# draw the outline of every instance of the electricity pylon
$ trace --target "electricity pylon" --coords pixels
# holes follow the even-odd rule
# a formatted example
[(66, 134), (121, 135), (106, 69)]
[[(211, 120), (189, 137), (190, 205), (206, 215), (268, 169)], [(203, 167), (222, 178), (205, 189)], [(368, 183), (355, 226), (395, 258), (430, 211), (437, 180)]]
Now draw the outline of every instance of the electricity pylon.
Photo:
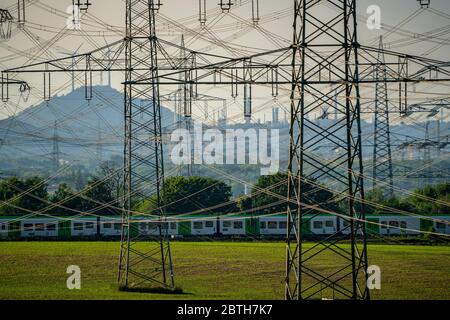
[[(164, 169), (161, 124), (161, 112), (158, 71), (157, 42), (155, 27), (155, 13), (160, 7), (159, 1), (149, 0), (126, 0), (125, 77), (125, 131), (123, 204), (121, 246), (118, 278), (120, 286), (128, 289), (133, 288), (145, 288), (159, 286), (167, 289), (174, 288), (174, 280), (167, 224), (163, 222), (165, 214), (161, 206), (161, 191), (164, 178)], [(139, 223), (133, 222), (132, 208), (138, 201), (147, 200), (149, 195), (153, 195), (154, 206), (159, 212), (153, 213), (160, 216), (160, 222), (157, 227), (157, 232), (152, 242), (139, 242), (142, 236), (139, 229)], [(131, 83), (145, 78), (151, 78), (150, 82), (144, 86), (136, 86)]]
[(103, 139), (101, 130), (101, 128), (102, 130), (100, 121), (98, 121), (97, 129), (98, 133), (97, 131), (96, 151), (96, 158), (98, 165), (102, 164), (103, 158)]
[(13, 19), (9, 11), (5, 9), (0, 9), (0, 39), (7, 40), (5, 39), (10, 39), (11, 35), (12, 25)]
[[(285, 288), (286, 298), (290, 300), (332, 298), (341, 299), (369, 299), (369, 293), (366, 283), (367, 255), (366, 236), (362, 206), (356, 199), (364, 199), (362, 171), (358, 47), (356, 28), (356, 0), (327, 1), (333, 4), (334, 10), (318, 18), (316, 13), (326, 9), (320, 6), (324, 1), (308, 0), (295, 0), (294, 35), (293, 43), (290, 144), (290, 158), (288, 170), (288, 231)], [(341, 202), (345, 201), (344, 226), (333, 234), (313, 245), (307, 246), (303, 245), (305, 228), (311, 221), (311, 216), (316, 216), (318, 212), (303, 205), (308, 202), (308, 195), (304, 188), (306, 178), (324, 179), (336, 186), (335, 207)], [(323, 126), (313, 120), (311, 115), (319, 115), (323, 107), (334, 109), (338, 116), (338, 121)], [(330, 152), (330, 158), (325, 161), (316, 157), (313, 152), (319, 142), (332, 145), (332, 149), (340, 152)], [(329, 84), (335, 84), (334, 90)], [(339, 94), (336, 100), (335, 91)], [(327, 207), (332, 208), (331, 202)]]
[(374, 139), (373, 162), (373, 189), (380, 187), (385, 190), (387, 195), (391, 197), (393, 196), (393, 171), (391, 146), (390, 127), (389, 104), (388, 91), (386, 79), (386, 67), (384, 55), (384, 48), (382, 38), (380, 37), (379, 47), (380, 51), (378, 55), (378, 61), (376, 67), (376, 78), (379, 80), (376, 84), (374, 119)]
[[(177, 102), (176, 100), (177, 110), (176, 109), (177, 117), (177, 125), (178, 129), (185, 129), (189, 132), (191, 132), (192, 118), (192, 103), (193, 93), (192, 86), (188, 83), (190, 76), (190, 72), (186, 71), (185, 73), (179, 73), (179, 79), (180, 83), (178, 87)], [(192, 57), (187, 55), (185, 46), (184, 35), (182, 35), (180, 49), (180, 67), (186, 69), (192, 68)], [(184, 165), (179, 165), (177, 169), (180, 176), (183, 176), (184, 167), (186, 170), (185, 174), (188, 176), (192, 176), (192, 165), (193, 164), (189, 163)]]
[(53, 170), (57, 171), (59, 167), (60, 156), (59, 139), (57, 122), (56, 120), (54, 123), (54, 129), (52, 141), (53, 143), (52, 158), (53, 166)]
[[(424, 139), (423, 158), (423, 162), (425, 166), (429, 166), (431, 162), (431, 147), (430, 126), (430, 120), (429, 122), (428, 118), (425, 124), (425, 135)], [(432, 184), (432, 182), (431, 175), (428, 175), (425, 180), (425, 183), (428, 185)]]

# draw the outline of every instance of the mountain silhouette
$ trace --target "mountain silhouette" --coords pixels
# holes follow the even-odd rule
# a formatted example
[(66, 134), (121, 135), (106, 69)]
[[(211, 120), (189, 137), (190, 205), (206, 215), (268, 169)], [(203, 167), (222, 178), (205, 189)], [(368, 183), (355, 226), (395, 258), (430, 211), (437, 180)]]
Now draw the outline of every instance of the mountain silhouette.
[[(41, 154), (46, 150), (50, 153), (53, 146), (54, 137), (58, 138), (60, 149), (67, 149), (66, 153), (74, 155), (84, 151), (79, 148), (89, 148), (99, 143), (103, 145), (112, 147), (111, 152), (119, 152), (123, 144), (124, 120), (124, 102), (123, 93), (109, 86), (93, 86), (93, 99), (88, 102), (85, 98), (85, 91), (83, 87), (77, 89), (67, 94), (54, 97), (49, 101), (45, 101), (30, 107), (12, 117), (0, 121), (0, 140), (3, 149), (0, 153), (4, 154), (6, 149), (9, 156), (13, 154), (21, 153), (21, 149), (25, 149), (31, 153)], [(161, 112), (162, 127), (173, 124), (174, 119), (174, 113), (163, 106)]]

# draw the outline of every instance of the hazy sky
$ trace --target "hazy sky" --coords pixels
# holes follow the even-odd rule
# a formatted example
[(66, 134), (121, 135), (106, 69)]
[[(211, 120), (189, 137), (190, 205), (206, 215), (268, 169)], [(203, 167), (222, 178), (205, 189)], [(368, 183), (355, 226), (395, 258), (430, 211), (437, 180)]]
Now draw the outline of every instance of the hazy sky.
[[(26, 33), (13, 26), (13, 37), (8, 41), (0, 41), (0, 68), (4, 69), (30, 63), (64, 56), (81, 46), (80, 52), (86, 52), (120, 38), (123, 32), (125, 0), (90, 0), (93, 4), (89, 10), (89, 16), (82, 19), (82, 32), (73, 32), (66, 29), (66, 21), (70, 15), (66, 11), (72, 0), (28, 0)], [(416, 0), (359, 0), (357, 4), (360, 17), (359, 28), (359, 41), (364, 44), (376, 45), (379, 35), (384, 34), (387, 48), (416, 55), (423, 55), (442, 60), (449, 60), (450, 54), (449, 44), (439, 44), (440, 40), (449, 42), (449, 33), (440, 34), (439, 40), (432, 42), (423, 42), (407, 45), (398, 46), (398, 41), (406, 36), (388, 32), (392, 28), (409, 17), (415, 16), (412, 20), (399, 26), (402, 32), (422, 34), (430, 31), (449, 26), (450, 0), (431, 0), (431, 10), (419, 10), (420, 6)], [(292, 35), (292, 16), (293, 0), (260, 0), (261, 24), (262, 31), (255, 31), (247, 26), (251, 19), (251, 0), (235, 0), (236, 5), (231, 15), (220, 14), (216, 0), (207, 0), (208, 18), (208, 31), (202, 31), (212, 38), (225, 39), (235, 45), (237, 56), (239, 46), (245, 46), (248, 50), (269, 49), (289, 45)], [(196, 32), (200, 31), (198, 19), (198, 0), (163, 0), (163, 6), (158, 17), (158, 33), (162, 38), (179, 43), (181, 34), (185, 34), (186, 42), (194, 49), (214, 50), (210, 43), (204, 41), (192, 40), (193, 35), (192, 30)], [(364, 20), (368, 16), (366, 10), (369, 5), (379, 5), (382, 11), (383, 30), (369, 31), (365, 25)], [(9, 105), (2, 110), (0, 117), (10, 116), (33, 103), (39, 102), (39, 90), (37, 88), (27, 103), (21, 102), (13, 108)], [(13, 15), (17, 15), (16, 0), (0, 0), (0, 7), (9, 9)], [(30, 76), (26, 79), (36, 88), (41, 87), (42, 80)], [(270, 41), (263, 35), (265, 29), (279, 36), (276, 41)], [(119, 74), (113, 77), (113, 86), (119, 89), (123, 76)], [(448, 87), (429, 87), (430, 92), (448, 92)], [(170, 19), (180, 23), (187, 29), (181, 30), (170, 23)], [(47, 40), (55, 38), (57, 34), (63, 35), (50, 44), (45, 44)], [(265, 113), (269, 118), (270, 110), (263, 110), (258, 117), (262, 119)], [(276, 18), (267, 22), (269, 15)], [(68, 93), (66, 89), (57, 93)], [(282, 105), (287, 101), (280, 98)], [(36, 51), (38, 45), (43, 47)], [(96, 84), (100, 81), (97, 75)]]

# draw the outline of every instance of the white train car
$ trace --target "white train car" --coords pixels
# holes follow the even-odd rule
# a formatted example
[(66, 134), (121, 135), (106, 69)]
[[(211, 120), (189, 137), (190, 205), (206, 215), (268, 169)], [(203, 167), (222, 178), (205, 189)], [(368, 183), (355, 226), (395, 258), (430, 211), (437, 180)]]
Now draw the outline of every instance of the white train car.
[(434, 219), (439, 221), (434, 221), (433, 224), (433, 229), (438, 233), (446, 234), (450, 234), (450, 217), (448, 216), (435, 216)]
[[(216, 221), (212, 220), (213, 219), (209, 220), (205, 219), (207, 220), (195, 220), (191, 221), (191, 235), (198, 235), (211, 236), (217, 233), (217, 226)], [(230, 224), (227, 221), (226, 225)]]
[[(416, 217), (412, 217), (400, 215), (372, 215), (367, 217), (366, 230), (369, 237), (374, 234), (385, 236), (418, 235), (420, 234), (421, 226), (420, 219)], [(350, 232), (348, 227), (349, 221), (342, 219), (340, 219), (341, 230), (343, 234), (349, 234)]]
[(7, 221), (0, 221), (0, 238), (7, 238), (9, 234), (9, 229), (8, 227), (9, 225)]
[(110, 219), (108, 218), (100, 223), (100, 234), (101, 236), (110, 237), (120, 237), (121, 234), (122, 224), (120, 219)]
[(82, 219), (77, 219), (71, 220), (71, 235), (75, 237), (93, 237), (97, 235), (97, 219), (95, 218), (84, 218)]
[(165, 224), (164, 222), (164, 227), (167, 228), (167, 231), (170, 236), (177, 236), (178, 234), (178, 223), (176, 222), (166, 222)]
[[(221, 218), (220, 223), (220, 232), (222, 235), (229, 236), (237, 236), (246, 235), (245, 225), (245, 221), (241, 219), (239, 220), (234, 220), (230, 219), (222, 220)], [(212, 230), (214, 230), (212, 234), (214, 234), (216, 229), (213, 227)], [(210, 221), (213, 222), (213, 226), (215, 225), (214, 221)]]
[(311, 219), (310, 224), (310, 229), (312, 234), (317, 235), (330, 235), (336, 233), (338, 230), (338, 220), (336, 216), (324, 216), (320, 215), (315, 217)]
[[(421, 227), (420, 224), (420, 220), (414, 217), (396, 216), (381, 216), (379, 219), (380, 226), (379, 229), (379, 235), (392, 235), (396, 236), (401, 235), (419, 235)], [(411, 231), (413, 230), (420, 230), (418, 231)]]
[[(153, 222), (149, 221), (151, 222), (140, 222), (138, 223), (139, 227), (139, 234), (145, 236), (155, 236), (159, 235), (159, 222)], [(174, 236), (178, 235), (178, 226), (177, 222), (163, 222), (162, 225), (163, 230), (166, 230), (168, 235), (170, 236)]]
[(25, 220), (21, 222), (21, 231), (20, 236), (25, 238), (42, 237), (58, 237), (58, 220), (49, 218), (43, 218), (41, 219), (31, 219)]
[(264, 236), (277, 236), (286, 235), (287, 229), (287, 224), (286, 217), (262, 217), (264, 218), (260, 218), (260, 234)]

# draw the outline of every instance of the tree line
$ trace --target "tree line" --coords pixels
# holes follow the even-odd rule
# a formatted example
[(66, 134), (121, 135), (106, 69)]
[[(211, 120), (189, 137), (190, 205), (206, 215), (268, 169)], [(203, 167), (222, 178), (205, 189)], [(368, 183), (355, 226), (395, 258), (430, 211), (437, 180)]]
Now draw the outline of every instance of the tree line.
[[(158, 214), (163, 210), (167, 215), (187, 213), (209, 215), (233, 213), (273, 214), (287, 212), (286, 198), (288, 193), (287, 174), (280, 173), (270, 176), (261, 176), (248, 195), (233, 198), (232, 189), (226, 182), (207, 177), (192, 176), (188, 177), (171, 177), (166, 179), (162, 189), (159, 204), (155, 196), (132, 204), (132, 211), (150, 214)], [(48, 183), (40, 177), (26, 178), (15, 177), (0, 181), (0, 215), (20, 215), (35, 212), (53, 215), (74, 215), (80, 212), (102, 215), (120, 214), (120, 206), (122, 194), (121, 174), (113, 167), (104, 164), (97, 174), (92, 177), (81, 191), (77, 192), (65, 183), (60, 184), (53, 193), (48, 192)], [(382, 206), (422, 214), (450, 214), (449, 208), (445, 203), (450, 203), (450, 182), (416, 190), (412, 195), (402, 198), (385, 196), (382, 190), (373, 190), (367, 193), (366, 200), (377, 205), (364, 205), (365, 213), (380, 214), (390, 212)], [(335, 194), (312, 179), (303, 179), (300, 183), (304, 191), (303, 204), (314, 206), (333, 212), (346, 212), (346, 201), (335, 202)], [(310, 208), (308, 213), (321, 213), (317, 210)], [(290, 208), (295, 209), (293, 203)]]
[(368, 206), (368, 213), (379, 214), (385, 213), (386, 209), (381, 208), (384, 206), (393, 208), (404, 211), (425, 215), (437, 214), (440, 215), (446, 215), (450, 214), (450, 209), (448, 205), (450, 202), (450, 183), (442, 183), (435, 185), (427, 185), (422, 188), (416, 189), (412, 194), (405, 197), (399, 197), (395, 195), (391, 196), (387, 196), (382, 189), (376, 189), (369, 192), (366, 197), (367, 200), (380, 205), (379, 207)]

